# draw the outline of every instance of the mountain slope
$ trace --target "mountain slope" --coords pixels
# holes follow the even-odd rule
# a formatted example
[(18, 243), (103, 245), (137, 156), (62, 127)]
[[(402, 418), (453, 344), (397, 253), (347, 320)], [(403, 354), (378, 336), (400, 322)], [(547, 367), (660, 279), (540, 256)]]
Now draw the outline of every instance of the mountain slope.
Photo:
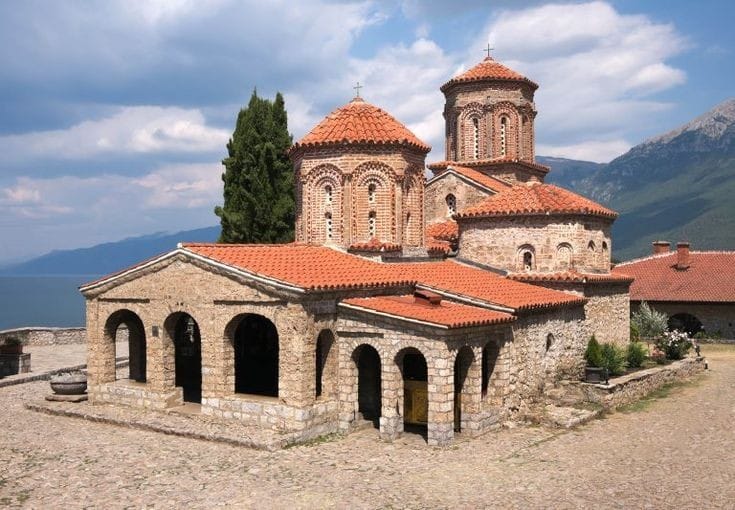
[[(695, 249), (735, 249), (735, 166), (735, 99), (730, 99), (689, 123), (663, 135), (651, 139), (633, 148), (625, 154), (585, 176), (577, 175), (569, 181), (562, 176), (559, 182), (620, 212), (621, 216), (615, 223), (613, 230), (615, 257), (628, 258), (645, 254), (650, 250), (650, 243), (657, 238), (672, 241), (687, 240), (692, 242)], [(555, 181), (553, 168), (548, 180)]]
[(102, 244), (87, 248), (55, 251), (29, 261), (0, 269), (0, 274), (11, 275), (30, 275), (79, 274), (98, 275), (114, 272), (157, 254), (174, 249), (178, 242), (215, 242), (220, 234), (220, 226), (205, 228), (174, 233), (161, 233), (125, 239), (121, 241)]

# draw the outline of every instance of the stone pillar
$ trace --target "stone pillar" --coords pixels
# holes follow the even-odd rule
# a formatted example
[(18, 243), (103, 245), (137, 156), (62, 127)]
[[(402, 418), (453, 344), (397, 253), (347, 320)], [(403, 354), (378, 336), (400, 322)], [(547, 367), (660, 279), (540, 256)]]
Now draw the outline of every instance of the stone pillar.
[(313, 334), (313, 321), (301, 305), (290, 304), (280, 310), (274, 322), (277, 328), (279, 339), (279, 400), (288, 405), (298, 407), (303, 407), (314, 402), (314, 387), (315, 369), (312, 344), (307, 337)]
[(403, 431), (403, 417), (399, 410), (403, 408), (402, 401), (403, 387), (402, 376), (399, 368), (396, 364), (382, 359), (381, 368), (381, 403), (380, 434), (381, 438), (388, 440), (395, 440)]
[[(100, 307), (97, 299), (86, 299), (87, 352), (87, 360), (89, 384), (92, 387), (115, 381), (115, 347), (114, 338), (109, 335), (105, 328), (107, 317), (100, 318)], [(94, 402), (94, 397), (90, 395)]]
[(453, 412), (454, 396), (453, 369), (448, 360), (448, 356), (438, 356), (433, 359), (427, 359), (428, 377), (428, 415), (427, 440), (429, 445), (446, 445), (451, 441), (454, 435), (454, 417)]
[(348, 431), (358, 413), (358, 369), (356, 363), (352, 357), (354, 348), (351, 344), (344, 346), (340, 346), (339, 353), (339, 386), (338, 390), (339, 412), (339, 429), (342, 431)]
[[(476, 435), (480, 432), (481, 426), (482, 396), (482, 350), (479, 346), (472, 349), (473, 355), (462, 387), (461, 396), (461, 418), (460, 425), (462, 434), (466, 434), (472, 436)], [(454, 369), (457, 370), (456, 364)]]
[(223, 348), (222, 343), (223, 331), (213, 319), (214, 314), (211, 307), (201, 307), (199, 327), (201, 351), (202, 398), (218, 396), (223, 385), (221, 380), (224, 378), (222, 362), (222, 354)]

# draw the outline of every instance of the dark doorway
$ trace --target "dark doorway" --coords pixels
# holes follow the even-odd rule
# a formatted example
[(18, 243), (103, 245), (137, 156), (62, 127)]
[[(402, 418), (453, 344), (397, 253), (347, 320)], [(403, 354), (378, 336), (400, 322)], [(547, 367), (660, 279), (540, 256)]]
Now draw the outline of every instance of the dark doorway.
[(679, 331), (684, 331), (691, 337), (703, 330), (702, 322), (696, 317), (687, 313), (680, 313), (672, 316), (668, 319), (668, 328), (671, 330), (675, 329)]
[(358, 409), (364, 419), (371, 421), (377, 428), (379, 425), (379, 419), (381, 415), (381, 407), (382, 403), (381, 398), (382, 391), (381, 386), (381, 362), (379, 354), (373, 347), (366, 345), (362, 345), (353, 353), (353, 358), (356, 362), (358, 370)]
[(235, 393), (241, 393), (277, 397), (278, 393), (279, 363), (279, 345), (277, 329), (270, 320), (260, 315), (250, 314), (243, 317), (235, 332), (234, 342), (235, 368)]
[[(315, 372), (315, 397), (321, 397), (325, 390), (325, 382), (327, 382), (329, 387), (326, 388), (328, 396), (330, 391), (334, 385), (334, 381), (325, 381), (325, 369), (330, 356), (330, 352), (334, 343), (334, 336), (330, 330), (323, 330), (318, 336), (316, 345), (315, 354), (316, 371)], [(333, 378), (333, 374), (327, 373), (327, 379)]]
[(404, 430), (425, 434), (428, 421), (428, 376), (427, 365), (424, 357), (418, 350), (411, 348), (398, 355), (403, 380), (404, 390)]
[(499, 345), (495, 342), (490, 342), (485, 345), (482, 352), (481, 377), (482, 381), (481, 386), (481, 392), (483, 399), (487, 396), (489, 392), (492, 393), (492, 385), (493, 375), (500, 350)]
[[(106, 332), (108, 337), (115, 345), (115, 358), (127, 355), (129, 360), (128, 371), (128, 378), (137, 382), (146, 383), (146, 339), (145, 330), (142, 321), (137, 314), (129, 310), (121, 310), (112, 314), (108, 319), (106, 325)], [(128, 340), (128, 353), (119, 353), (119, 342), (126, 337)], [(120, 377), (116, 371), (116, 379)]]
[(454, 366), (454, 428), (455, 432), (461, 432), (462, 412), (462, 395), (467, 378), (468, 373), (474, 357), (472, 351), (469, 347), (464, 347), (458, 352)]
[(175, 318), (174, 331), (175, 359), (175, 385), (183, 388), (183, 401), (201, 403), (201, 385), (202, 381), (201, 368), (201, 342), (200, 331), (197, 323), (189, 314), (181, 313)]

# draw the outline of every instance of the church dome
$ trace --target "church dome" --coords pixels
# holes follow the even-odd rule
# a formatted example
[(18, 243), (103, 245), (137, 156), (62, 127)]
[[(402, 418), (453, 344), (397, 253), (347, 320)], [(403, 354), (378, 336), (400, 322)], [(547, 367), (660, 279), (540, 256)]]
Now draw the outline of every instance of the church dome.
[(424, 143), (405, 126), (385, 111), (365, 101), (359, 97), (355, 97), (351, 102), (333, 111), (306, 135), (291, 147), (291, 152), (304, 148), (349, 144), (394, 145), (410, 147), (425, 153), (430, 151), (431, 147)]
[(534, 89), (538, 88), (537, 84), (515, 71), (497, 62), (490, 57), (486, 57), (483, 61), (461, 74), (454, 77), (440, 87), (441, 92), (445, 92), (452, 86), (459, 83), (482, 81), (505, 81), (524, 82), (530, 85)]

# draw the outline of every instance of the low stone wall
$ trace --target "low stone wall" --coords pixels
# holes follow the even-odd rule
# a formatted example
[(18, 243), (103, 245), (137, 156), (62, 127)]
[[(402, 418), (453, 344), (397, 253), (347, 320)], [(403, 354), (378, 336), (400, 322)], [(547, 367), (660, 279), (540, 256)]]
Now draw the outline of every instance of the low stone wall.
[(6, 338), (13, 337), (20, 339), (23, 345), (42, 346), (53, 345), (81, 344), (86, 343), (86, 328), (53, 328), (29, 327), (27, 328), (19, 328), (0, 331), (0, 343)]
[(0, 378), (7, 376), (31, 372), (30, 371), (31, 367), (31, 355), (28, 353), (24, 353), (20, 354), (0, 354)]
[(88, 386), (89, 402), (93, 404), (103, 403), (118, 404), (145, 409), (162, 410), (183, 404), (183, 394), (181, 388), (176, 388), (169, 393), (152, 392), (146, 384), (128, 380), (121, 380), (110, 383)]
[(686, 358), (667, 365), (639, 371), (623, 376), (610, 379), (608, 384), (579, 383), (579, 386), (587, 401), (602, 405), (606, 409), (613, 409), (640, 400), (664, 385), (685, 380), (705, 369), (705, 359), (701, 358)]

